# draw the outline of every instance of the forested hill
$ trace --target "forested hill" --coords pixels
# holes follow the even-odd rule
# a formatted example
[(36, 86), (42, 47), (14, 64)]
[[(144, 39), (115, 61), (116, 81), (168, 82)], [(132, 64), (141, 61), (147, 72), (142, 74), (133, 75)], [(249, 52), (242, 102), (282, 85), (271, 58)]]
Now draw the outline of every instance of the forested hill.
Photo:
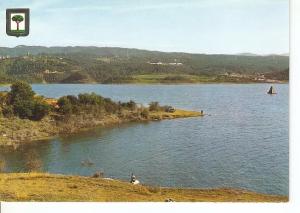
[(102, 83), (144, 83), (201, 82), (263, 82), (271, 80), (277, 80), (284, 81), (288, 80), (289, 57), (278, 55), (260, 56), (251, 54), (231, 55), (213, 55), (181, 53), (172, 53), (134, 49), (107, 47), (53, 47), (31, 46), (19, 46), (12, 48), (0, 47), (0, 83), (8, 83), (20, 79), (30, 82), (83, 83), (97, 82)]

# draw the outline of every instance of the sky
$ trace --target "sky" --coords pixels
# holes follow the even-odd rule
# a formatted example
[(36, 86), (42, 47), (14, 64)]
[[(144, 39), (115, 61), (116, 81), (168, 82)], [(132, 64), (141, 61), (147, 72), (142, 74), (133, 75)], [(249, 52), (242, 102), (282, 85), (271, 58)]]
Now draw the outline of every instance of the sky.
[[(244, 53), (267, 54), (280, 54), (289, 52), (289, 0), (159, 0), (38, 0), (0, 0), (0, 46), (11, 47), (19, 45), (64, 46), (105, 46), (122, 47), (155, 50), (170, 52), (181, 52), (215, 54), (231, 54)], [(7, 8), (30, 8), (30, 36), (19, 38), (6, 36), (6, 21), (5, 12)]]

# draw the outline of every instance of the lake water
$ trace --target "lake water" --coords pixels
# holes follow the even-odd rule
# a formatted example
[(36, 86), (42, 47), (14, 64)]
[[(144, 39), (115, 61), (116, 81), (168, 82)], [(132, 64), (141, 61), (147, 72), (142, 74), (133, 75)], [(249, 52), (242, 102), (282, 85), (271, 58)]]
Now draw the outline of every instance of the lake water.
[[(267, 95), (266, 91), (270, 88), (270, 84), (238, 84), (172, 85), (76, 85), (51, 84), (53, 85), (33, 85), (33, 89), (39, 94), (49, 97), (59, 97), (63, 95), (87, 92), (94, 92), (113, 99), (125, 101), (132, 100), (144, 104), (154, 101), (184, 109), (195, 110), (204, 110), (208, 115), (204, 117), (167, 120), (154, 122), (125, 124), (111, 128), (99, 128), (79, 134), (34, 144), (24, 147), (17, 151), (11, 153), (0, 149), (0, 157), (6, 160), (7, 171), (26, 171), (27, 152), (42, 162), (44, 172), (84, 175), (89, 176), (98, 171), (103, 171), (106, 177), (128, 180), (132, 171), (142, 183), (159, 186), (208, 188), (223, 187), (238, 187), (264, 193), (288, 195), (289, 151), (288, 95), (289, 96), (288, 84), (282, 84), (274, 85), (278, 95)], [(95, 164), (86, 167), (80, 162), (88, 160)]]

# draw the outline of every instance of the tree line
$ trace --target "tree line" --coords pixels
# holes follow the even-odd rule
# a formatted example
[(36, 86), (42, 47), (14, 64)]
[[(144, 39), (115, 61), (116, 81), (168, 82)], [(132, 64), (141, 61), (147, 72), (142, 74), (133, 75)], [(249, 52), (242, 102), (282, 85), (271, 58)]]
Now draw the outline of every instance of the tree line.
[(133, 116), (137, 118), (142, 118), (147, 119), (149, 116), (149, 111), (164, 111), (169, 107), (167, 106), (161, 107), (158, 102), (151, 102), (148, 107), (138, 106), (138, 104), (131, 100), (127, 102), (116, 102), (108, 98), (103, 97), (95, 93), (83, 93), (76, 96), (74, 95), (61, 96), (54, 104), (49, 102), (42, 96), (36, 94), (28, 83), (19, 81), (12, 84), (9, 92), (0, 92), (0, 116), (8, 117), (18, 117), (22, 119), (27, 119), (35, 121), (38, 121), (49, 115), (58, 120), (66, 120), (70, 117), (79, 115), (90, 114), (94, 115), (95, 117), (99, 117), (111, 114), (117, 115), (119, 117)]

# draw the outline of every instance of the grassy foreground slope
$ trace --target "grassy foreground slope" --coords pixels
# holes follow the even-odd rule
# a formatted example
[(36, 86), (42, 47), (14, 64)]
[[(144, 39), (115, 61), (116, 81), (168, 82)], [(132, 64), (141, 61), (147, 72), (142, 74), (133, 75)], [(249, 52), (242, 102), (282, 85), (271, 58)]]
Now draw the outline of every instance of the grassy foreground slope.
[(11, 174), (0, 174), (0, 200), (5, 201), (96, 201), (117, 202), (126, 201), (130, 202), (137, 201), (149, 201), (162, 202), (170, 198), (176, 201), (183, 201), (188, 202), (192, 201), (221, 202), (231, 201), (232, 202), (287, 202), (289, 197), (283, 196), (277, 196), (261, 194), (244, 190), (230, 189), (186, 189), (166, 188), (152, 187), (140, 185), (134, 185), (116, 180), (112, 180), (97, 178), (74, 176), (53, 175), (41, 173), (13, 173)]

